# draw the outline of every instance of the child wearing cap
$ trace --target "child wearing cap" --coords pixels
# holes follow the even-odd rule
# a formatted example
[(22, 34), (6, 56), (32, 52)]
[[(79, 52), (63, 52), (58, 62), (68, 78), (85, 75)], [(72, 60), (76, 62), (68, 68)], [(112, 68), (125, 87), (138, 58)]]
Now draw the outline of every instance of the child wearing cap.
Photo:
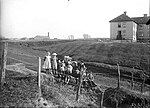
[(57, 54), (55, 53), (51, 54), (53, 55), (52, 60), (52, 66), (53, 72), (56, 76), (57, 72), (57, 56), (56, 58)]

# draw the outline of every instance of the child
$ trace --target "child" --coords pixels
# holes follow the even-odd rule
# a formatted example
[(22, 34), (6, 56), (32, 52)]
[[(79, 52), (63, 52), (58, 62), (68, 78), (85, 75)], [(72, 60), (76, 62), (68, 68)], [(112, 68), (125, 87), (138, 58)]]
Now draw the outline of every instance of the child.
[(57, 54), (55, 53), (51, 54), (53, 55), (52, 60), (52, 66), (53, 72), (56, 76), (57, 72), (57, 56), (56, 58)]
[(51, 70), (51, 57), (50, 52), (47, 52), (47, 56), (44, 57), (44, 63), (42, 67), (42, 68), (46, 70), (46, 73), (51, 73), (52, 75)]

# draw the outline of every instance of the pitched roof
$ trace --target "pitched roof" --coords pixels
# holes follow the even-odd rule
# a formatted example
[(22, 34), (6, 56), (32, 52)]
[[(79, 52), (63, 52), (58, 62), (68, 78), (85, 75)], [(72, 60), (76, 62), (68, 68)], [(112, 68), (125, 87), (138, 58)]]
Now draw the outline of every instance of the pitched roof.
[(135, 21), (129, 17), (125, 14), (121, 14), (121, 15), (109, 21), (110, 22), (118, 22), (131, 21)]
[[(147, 14), (144, 14), (144, 17), (133, 17), (131, 18), (126, 15), (126, 12), (123, 13), (125, 14), (122, 14), (119, 16), (109, 21), (110, 22), (119, 22), (132, 21), (138, 24), (147, 24), (149, 19), (150, 19), (150, 16), (147, 16)], [(146, 16), (145, 17), (145, 15), (146, 15)], [(150, 24), (150, 21), (149, 22)]]
[(148, 21), (150, 17), (133, 17), (132, 19), (138, 24), (146, 24)]

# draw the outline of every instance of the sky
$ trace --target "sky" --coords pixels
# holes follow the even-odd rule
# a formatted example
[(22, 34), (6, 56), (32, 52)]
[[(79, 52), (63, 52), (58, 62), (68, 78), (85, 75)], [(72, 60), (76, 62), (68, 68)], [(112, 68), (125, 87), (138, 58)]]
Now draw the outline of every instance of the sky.
[(29, 38), (34, 37), (37, 35), (45, 36), (49, 33), (51, 38), (58, 38), (65, 39), (70, 35), (74, 35), (75, 38), (83, 38), (83, 34), (88, 34), (93, 38), (109, 38), (110, 36), (110, 25), (109, 21), (118, 16), (122, 14), (126, 11), (128, 16), (131, 17), (142, 17), (144, 13), (149, 15), (150, 6), (149, 8), (149, 0), (68, 0), (14, 0), (0, 0), (1, 2), (1, 35), (8, 38), (20, 38), (25, 37)]

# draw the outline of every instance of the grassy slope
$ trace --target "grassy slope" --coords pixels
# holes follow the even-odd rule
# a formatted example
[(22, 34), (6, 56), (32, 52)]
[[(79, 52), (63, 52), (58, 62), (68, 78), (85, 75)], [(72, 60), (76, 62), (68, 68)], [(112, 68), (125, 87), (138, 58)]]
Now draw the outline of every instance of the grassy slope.
[[(44, 56), (46, 53), (46, 51), (55, 52), (62, 56), (68, 55), (73, 57), (75, 59), (82, 59), (88, 62), (94, 62), (110, 64), (115, 65), (118, 63), (122, 66), (130, 67), (134, 67), (138, 69), (144, 69), (148, 71), (149, 73), (150, 65), (150, 46), (149, 44), (137, 43), (121, 43), (101, 42), (97, 42), (97, 41), (93, 39), (91, 40), (68, 40), (48, 41), (28, 42), (9, 43), (10, 46), (9, 51), (10, 51), (9, 56), (13, 56), (15, 58), (13, 54), (10, 54), (15, 52), (20, 59), (28, 62), (32, 60), (33, 60), (33, 64), (36, 59), (34, 59), (38, 56), (44, 57)], [(25, 54), (26, 56), (27, 57), (23, 59), (19, 54)], [(18, 48), (20, 52), (16, 52), (18, 51)]]
[(11, 107), (9, 106), (14, 107), (34, 107), (36, 106), (36, 102), (38, 90), (36, 85), (37, 85), (36, 77), (34, 78), (27, 79), (29, 78), (18, 80), (17, 80), (12, 77), (18, 77), (19, 79), (19, 76), (26, 76), (22, 74), (17, 72), (10, 71), (6, 71), (6, 80), (5, 78), (6, 83), (4, 87), (3, 85), (2, 91), (0, 93), (0, 107)]
[[(131, 71), (133, 71), (132, 67), (139, 68), (141, 69), (143, 68), (148, 71), (150, 64), (149, 60), (150, 56), (150, 47), (148, 44), (138, 43), (121, 43), (99, 42), (99, 44), (96, 40), (92, 39), (93, 40), (68, 40), (50, 41), (46, 41), (26, 42), (22, 42), (10, 43), (9, 46), (9, 50), (8, 57), (11, 57), (16, 58), (21, 61), (28, 65), (32, 65), (37, 67), (38, 63), (37, 56), (44, 57), (46, 53), (46, 51), (55, 52), (63, 56), (67, 55), (71, 56), (75, 59), (82, 59), (88, 62), (91, 61), (91, 62), (104, 63), (115, 65), (118, 63), (122, 66), (124, 66), (131, 67), (131, 69), (129, 68), (122, 68), (121, 66), (122, 75), (127, 77), (130, 78)], [(100, 69), (97, 71), (101, 73), (113, 74), (113, 75), (117, 74), (116, 71), (116, 66), (111, 67), (110, 69), (106, 67), (110, 67), (109, 66), (103, 66), (105, 67), (110, 70), (111, 69), (110, 73), (106, 71), (107, 70), (102, 67), (100, 63)], [(136, 74), (136, 77), (139, 78), (139, 74)], [(140, 71), (137, 73), (141, 73)], [(32, 69), (32, 67), (29, 68)]]
[[(134, 49), (136, 49), (136, 51), (140, 49), (141, 50), (143, 50), (143, 47), (145, 47), (147, 48), (146, 45), (142, 44), (131, 43), (127, 44), (111, 43), (98, 43), (94, 41), (96, 40), (85, 41), (82, 40), (78, 41), (69, 41), (63, 42), (65, 41), (49, 42), (41, 42), (29, 43), (27, 42), (23, 43), (23, 41), (20, 45), (20, 43), (11, 43), (9, 44), (8, 57), (14, 57), (12, 58), (18, 59), (15, 61), (19, 60), (25, 62), (32, 65), (35, 64), (37, 67), (37, 58), (35, 57), (39, 56), (44, 57), (44, 55), (47, 53), (44, 51), (48, 50), (47, 51), (55, 52), (61, 55), (69, 55), (77, 59), (83, 59), (86, 61), (92, 61), (108, 63), (114, 64), (115, 60), (114, 62), (107, 60), (108, 58), (108, 53), (114, 54), (112, 55), (118, 54), (117, 51), (120, 51), (119, 53), (123, 53), (121, 49), (121, 48), (129, 47), (130, 50), (127, 50), (128, 54), (131, 51), (132, 47), (138, 47)], [(103, 80), (105, 85), (106, 82), (108, 82), (108, 79), (104, 80), (106, 78), (100, 78), (100, 76), (96, 76), (99, 78), (95, 78), (98, 83), (100, 82), (100, 85), (104, 85), (102, 83)], [(149, 49), (145, 49), (144, 48), (145, 54), (144, 52), (144, 56), (149, 54)], [(9, 58), (9, 62), (6, 63), (10, 64), (13, 63), (12, 59), (10, 58)], [(71, 98), (72, 98), (73, 95), (71, 93), (70, 96), (67, 100)], [(58, 104), (64, 103), (66, 102), (61, 102), (62, 100), (57, 100), (60, 101)], [(113, 48), (116, 50), (112, 51), (111, 51), (109, 50)], [(46, 94), (44, 98), (47, 98), (47, 95), (50, 95), (48, 94)], [(62, 97), (66, 96), (65, 95), (61, 96), (62, 93), (59, 95)], [(127, 84), (128, 87), (130, 85), (126, 83), (124, 84), (123, 85)], [(108, 83), (108, 87), (110, 85), (112, 85)], [(137, 53), (138, 52), (134, 52), (135, 50), (133, 52), (133, 53)], [(141, 48), (137, 46), (143, 46), (141, 47)], [(84, 102), (81, 106), (85, 104)], [(130, 66), (128, 63), (127, 66)], [(50, 89), (50, 91), (48, 93), (52, 91)], [(66, 94), (68, 97), (68, 93)], [(62, 92), (64, 92), (64, 90), (63, 90)], [(65, 91), (69, 91), (67, 90), (65, 90)], [(77, 105), (78, 107), (77, 103), (75, 106)], [(55, 92), (54, 95), (56, 94)], [(52, 101), (54, 100), (49, 100)], [(58, 93), (60, 93), (59, 91)], [(68, 104), (64, 104), (66, 105)], [(120, 47), (120, 50), (119, 49)], [(128, 62), (128, 59), (127, 60)], [(139, 87), (138, 88), (139, 90)]]
[(148, 71), (149, 71), (150, 61), (150, 45), (146, 44), (138, 43), (97, 43), (97, 42), (93, 40), (89, 41), (79, 40), (81, 41), (72, 41), (64, 43), (60, 42), (46, 46), (41, 45), (39, 46), (32, 46), (32, 45), (30, 46), (34, 48), (32, 49), (44, 50), (57, 53), (64, 56), (65, 55), (69, 55), (76, 59), (82, 59), (86, 61), (91, 61), (98, 62), (110, 64), (115, 64), (119, 63), (120, 65), (129, 67), (133, 67), (133, 66), (140, 69), (144, 69)]
[[(56, 107), (54, 108), (61, 107), (59, 108), (74, 107), (76, 106), (81, 107), (87, 107), (90, 105), (94, 107), (97, 107), (97, 104), (91, 100), (90, 94), (91, 95), (93, 94), (85, 92), (80, 96), (80, 100), (81, 99), (79, 103), (75, 101), (76, 96), (74, 91), (73, 87), (69, 86), (65, 86), (60, 89), (59, 86), (59, 84), (55, 83), (55, 84), (51, 82), (48, 75), (42, 74), (41, 80), (42, 84), (41, 86), (42, 90), (42, 100), (38, 102), (38, 93), (37, 78), (36, 74), (30, 75), (29, 76), (30, 71), (25, 69), (24, 67), (19, 67), (21, 66), (16, 67), (18, 65), (14, 66), (9, 66), (8, 70), (6, 72), (6, 78), (5, 80), (6, 82), (2, 89), (2, 90), (0, 93), (0, 107), (40, 107)], [(20, 70), (21, 69), (22, 71), (15, 71), (15, 67), (19, 69)], [(97, 98), (96, 95), (95, 98)], [(46, 104), (46, 106), (43, 105)]]

